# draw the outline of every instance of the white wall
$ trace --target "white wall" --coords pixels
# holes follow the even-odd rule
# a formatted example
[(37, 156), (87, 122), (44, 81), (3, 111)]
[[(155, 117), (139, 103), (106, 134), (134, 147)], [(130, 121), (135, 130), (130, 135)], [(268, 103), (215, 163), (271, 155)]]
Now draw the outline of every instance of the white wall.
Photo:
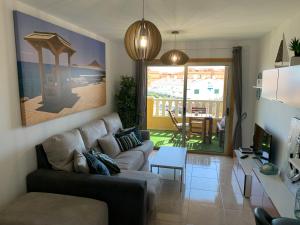
[[(256, 83), (257, 74), (258, 74), (257, 66), (258, 60), (257, 62), (258, 47), (257, 49), (258, 40), (254, 39), (250, 40), (208, 40), (194, 41), (184, 42), (182, 41), (177, 43), (177, 48), (183, 50), (188, 54), (190, 58), (232, 58), (232, 47), (237, 46), (242, 46), (242, 56), (243, 78), (243, 111), (247, 112), (248, 116), (243, 122), (242, 126), (243, 128), (243, 146), (248, 146), (252, 145), (252, 140), (254, 124), (254, 113), (256, 98), (256, 90), (252, 88)], [(160, 55), (166, 51), (175, 47), (173, 42), (163, 43), (162, 49)]]
[[(287, 139), (290, 125), (290, 121), (292, 117), (300, 117), (300, 109), (297, 109), (278, 102), (270, 101), (265, 99), (261, 99), (261, 100), (257, 102), (256, 108), (255, 119), (257, 123), (266, 128), (274, 135), (276, 147), (276, 155), (275, 162), (282, 168), (287, 159), (286, 151), (287, 147)], [(280, 42), (284, 31), (286, 39), (288, 45), (292, 38), (296, 37), (300, 38), (300, 31), (299, 26), (300, 18), (300, 14), (282, 23), (275, 29), (270, 32), (260, 39), (259, 44), (259, 67), (260, 71), (267, 69), (274, 68), (274, 64)], [(293, 52), (289, 51), (289, 57), (293, 56)]]
[[(0, 190), (0, 208), (11, 201), (17, 196), (25, 192), (25, 176), (36, 168), (36, 159), (34, 150), (34, 146), (53, 134), (77, 127), (102, 115), (112, 112), (114, 108), (114, 99), (116, 88), (117, 90), (120, 75), (131, 73), (132, 62), (125, 56), (125, 52), (122, 44), (107, 40), (98, 35), (94, 34), (74, 25), (27, 6), (18, 2), (14, 2), (10, 0), (1, 0), (0, 3), (0, 92)], [(106, 43), (107, 75), (107, 104), (103, 107), (78, 113), (54, 120), (25, 128), (21, 127), (17, 73), (12, 12), (13, 8), (23, 12), (46, 20), (63, 27), (105, 42)]]

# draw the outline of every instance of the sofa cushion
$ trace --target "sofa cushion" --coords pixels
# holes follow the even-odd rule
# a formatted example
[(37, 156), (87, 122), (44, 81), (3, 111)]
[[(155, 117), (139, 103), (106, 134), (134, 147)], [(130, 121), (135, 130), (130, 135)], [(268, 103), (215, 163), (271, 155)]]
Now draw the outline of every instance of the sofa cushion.
[(128, 150), (142, 145), (142, 143), (136, 136), (134, 132), (131, 132), (131, 133), (124, 135), (120, 137), (116, 137), (116, 139), (120, 147), (121, 151), (126, 151)]
[(86, 148), (89, 149), (94, 147), (98, 147), (98, 143), (97, 140), (102, 137), (108, 134), (105, 126), (104, 121), (100, 120), (95, 120), (97, 121), (93, 121), (79, 128), (83, 140)]
[(88, 174), (89, 172), (89, 168), (86, 158), (83, 153), (76, 150), (74, 152), (74, 168), (75, 172), (80, 173), (84, 173)]
[(105, 123), (106, 128), (108, 132), (108, 133), (115, 134), (121, 129), (123, 128), (122, 123), (118, 114), (119, 113), (112, 113), (112, 114), (105, 116), (102, 119)]
[(93, 150), (92, 150), (89, 152), (93, 155), (105, 165), (108, 169), (111, 174), (113, 174), (120, 173), (120, 169), (115, 161), (116, 160), (114, 160), (107, 155), (97, 151)]
[(122, 129), (118, 131), (115, 135), (115, 137), (117, 137), (118, 138), (131, 133), (131, 132), (135, 132), (134, 133), (138, 139), (139, 140), (142, 142), (143, 142), (143, 139), (141, 135), (141, 131), (136, 127), (132, 127), (130, 128)]
[(148, 140), (147, 140), (143, 142), (141, 146), (138, 146), (130, 150), (131, 151), (139, 151), (143, 152), (144, 156), (144, 159), (147, 160), (149, 156), (152, 151), (154, 146), (152, 141)]
[(13, 203), (0, 212), (0, 224), (11, 225), (35, 225), (39, 224), (48, 225), (83, 225), (81, 224), (90, 225), (108, 225), (108, 208), (106, 203), (104, 202), (88, 198), (78, 197), (73, 196), (48, 193), (43, 193), (31, 192), (33, 193), (28, 193), (18, 199)]
[(134, 151), (128, 150), (130, 151), (121, 152), (115, 159), (115, 160), (120, 168), (122, 169), (120, 170), (138, 170), (143, 166), (144, 162), (144, 157), (142, 152), (138, 151)]
[(113, 158), (115, 158), (121, 151), (119, 146), (115, 138), (110, 134), (107, 135), (99, 139), (98, 138), (98, 142), (100, 146), (102, 151), (107, 155)]
[(83, 153), (86, 158), (90, 171), (90, 173), (95, 174), (105, 175), (110, 176), (110, 173), (107, 167), (99, 160), (93, 155), (87, 152), (85, 153)]
[(142, 171), (122, 170), (122, 172), (118, 174), (114, 175), (115, 176), (125, 178), (140, 180), (146, 180), (147, 182), (147, 209), (149, 210), (153, 210), (155, 207), (157, 201), (157, 197), (159, 194), (161, 185), (160, 181), (160, 177), (159, 175), (148, 172)]
[(45, 141), (42, 144), (46, 154), (49, 162), (52, 166), (53, 169), (66, 171), (70, 172), (73, 171), (73, 154), (74, 150), (76, 150), (80, 152), (84, 152), (85, 148), (84, 143), (81, 136), (79, 132), (79, 130), (75, 129), (74, 130), (68, 131), (64, 133), (55, 135), (49, 138)]

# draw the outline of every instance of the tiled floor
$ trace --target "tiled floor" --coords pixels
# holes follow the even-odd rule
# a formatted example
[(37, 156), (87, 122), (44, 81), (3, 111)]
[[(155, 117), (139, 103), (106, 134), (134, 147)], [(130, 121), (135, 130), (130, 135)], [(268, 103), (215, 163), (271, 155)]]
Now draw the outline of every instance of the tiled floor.
[(186, 181), (185, 188), (181, 194), (179, 190), (179, 183), (173, 180), (173, 170), (160, 169), (160, 173), (162, 177), (162, 188), (159, 200), (157, 211), (151, 220), (150, 225), (254, 225), (255, 221), (250, 208), (249, 201), (242, 196), (232, 170), (233, 164), (233, 160), (229, 157), (189, 154), (188, 157), (186, 173)]

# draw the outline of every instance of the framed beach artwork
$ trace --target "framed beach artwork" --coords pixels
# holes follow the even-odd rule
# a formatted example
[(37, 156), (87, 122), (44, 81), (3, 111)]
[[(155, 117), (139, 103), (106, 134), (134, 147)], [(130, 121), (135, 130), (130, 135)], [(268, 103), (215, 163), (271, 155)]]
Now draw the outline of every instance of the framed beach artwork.
[(28, 126), (81, 111), (102, 106), (106, 104), (106, 85), (105, 52), (105, 43), (66, 29), (40, 19), (25, 14), (18, 11), (14, 11), (14, 21), (16, 45), (19, 89), (22, 118), (23, 125)]

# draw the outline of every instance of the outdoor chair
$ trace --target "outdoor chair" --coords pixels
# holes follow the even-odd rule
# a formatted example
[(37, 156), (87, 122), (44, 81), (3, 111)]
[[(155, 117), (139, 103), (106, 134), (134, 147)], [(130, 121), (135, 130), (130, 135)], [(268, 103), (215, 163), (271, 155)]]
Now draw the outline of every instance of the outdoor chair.
[(194, 115), (196, 116), (200, 114), (205, 114), (207, 113), (207, 109), (204, 107), (192, 107), (192, 112), (193, 116), (191, 117), (190, 118), (190, 125), (189, 136), (192, 134), (201, 135), (204, 142), (205, 136), (205, 130), (206, 130), (204, 126), (206, 125), (205, 120), (204, 122), (205, 118), (203, 117), (193, 117)]
[[(176, 118), (174, 112), (170, 111), (172, 110), (167, 110), (171, 119), (171, 120), (173, 124), (176, 129), (176, 131), (174, 132), (172, 137), (170, 141), (172, 142), (177, 136), (177, 135), (181, 135), (183, 130), (183, 123), (180, 123)], [(189, 128), (189, 123), (186, 123), (186, 129), (188, 132)], [(189, 138), (189, 137), (190, 136), (186, 137)]]

